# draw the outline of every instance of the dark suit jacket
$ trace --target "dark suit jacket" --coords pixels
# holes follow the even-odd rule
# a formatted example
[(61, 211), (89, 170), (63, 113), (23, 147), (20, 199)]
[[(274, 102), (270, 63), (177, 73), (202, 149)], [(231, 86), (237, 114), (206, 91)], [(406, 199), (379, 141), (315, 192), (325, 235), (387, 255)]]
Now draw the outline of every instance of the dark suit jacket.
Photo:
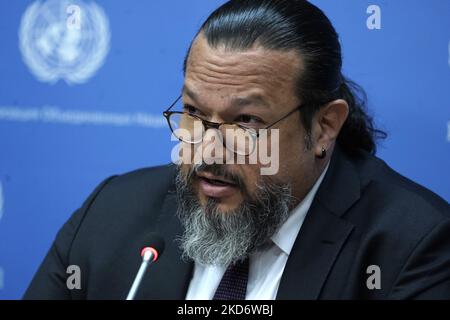
[[(363, 152), (351, 158), (336, 147), (328, 171), (317, 193), (292, 250), (282, 277), (277, 296), (278, 299), (392, 299), (429, 298), (450, 299), (450, 205), (433, 193), (396, 173), (381, 160)], [(110, 178), (101, 183), (86, 201), (62, 228), (24, 296), (27, 299), (125, 299), (141, 261), (139, 251), (143, 237), (150, 231), (157, 231), (166, 239), (166, 250), (159, 260), (150, 267), (136, 298), (141, 299), (184, 299), (193, 270), (193, 262), (181, 262), (179, 249), (175, 239), (183, 232), (176, 215), (176, 197), (174, 187), (174, 165), (143, 169)], [(81, 269), (81, 290), (68, 290), (66, 284), (68, 265), (78, 265)], [(381, 273), (381, 289), (368, 289), (366, 282), (370, 275), (366, 269), (371, 265), (379, 266)]]

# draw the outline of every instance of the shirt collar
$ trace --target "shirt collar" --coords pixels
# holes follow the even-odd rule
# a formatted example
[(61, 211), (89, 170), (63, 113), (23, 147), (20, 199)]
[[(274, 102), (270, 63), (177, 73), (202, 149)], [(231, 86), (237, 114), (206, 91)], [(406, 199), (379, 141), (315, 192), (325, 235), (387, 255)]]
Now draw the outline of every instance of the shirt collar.
[(313, 186), (308, 193), (300, 203), (294, 208), (289, 217), (281, 226), (275, 234), (270, 239), (285, 253), (289, 255), (299, 232), (307, 213), (308, 212), (316, 193), (329, 167), (329, 162), (326, 167), (318, 178)]

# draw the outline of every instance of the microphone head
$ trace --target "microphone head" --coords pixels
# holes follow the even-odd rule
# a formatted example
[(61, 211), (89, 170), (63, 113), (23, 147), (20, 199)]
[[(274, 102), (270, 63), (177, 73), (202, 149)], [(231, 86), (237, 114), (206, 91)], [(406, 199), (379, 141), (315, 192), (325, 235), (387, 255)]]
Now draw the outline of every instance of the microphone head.
[(142, 250), (141, 251), (141, 256), (145, 256), (144, 255), (146, 251), (151, 251), (153, 254), (153, 261), (157, 260), (159, 256), (161, 256), (164, 251), (165, 247), (165, 242), (162, 236), (159, 234), (155, 232), (150, 232), (144, 237)]

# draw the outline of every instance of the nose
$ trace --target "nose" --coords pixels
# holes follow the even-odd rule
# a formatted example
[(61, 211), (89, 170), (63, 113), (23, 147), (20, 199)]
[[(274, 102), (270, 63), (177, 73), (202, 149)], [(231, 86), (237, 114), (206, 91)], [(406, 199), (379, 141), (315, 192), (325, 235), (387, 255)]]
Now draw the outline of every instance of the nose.
[(223, 164), (225, 159), (227, 150), (224, 147), (223, 138), (222, 134), (220, 130), (215, 128), (208, 128), (204, 134), (202, 144), (202, 151), (203, 153), (202, 158), (205, 163), (210, 164), (216, 163), (219, 164)]

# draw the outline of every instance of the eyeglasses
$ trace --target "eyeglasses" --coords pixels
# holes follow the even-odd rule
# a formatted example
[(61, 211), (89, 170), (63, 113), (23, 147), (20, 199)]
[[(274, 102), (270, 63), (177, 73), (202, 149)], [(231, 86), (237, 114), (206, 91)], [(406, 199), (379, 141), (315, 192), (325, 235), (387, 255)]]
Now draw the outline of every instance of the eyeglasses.
[(255, 149), (257, 140), (260, 136), (260, 130), (267, 130), (288, 117), (300, 109), (303, 105), (301, 104), (278, 120), (263, 128), (253, 128), (245, 126), (235, 122), (221, 122), (223, 123), (212, 122), (190, 113), (181, 111), (170, 111), (180, 100), (182, 96), (180, 95), (163, 114), (167, 121), (170, 129), (176, 138), (183, 142), (191, 144), (197, 144), (202, 142), (205, 134), (208, 129), (215, 129), (220, 131), (223, 145), (229, 150), (239, 155), (246, 156), (251, 154)]

